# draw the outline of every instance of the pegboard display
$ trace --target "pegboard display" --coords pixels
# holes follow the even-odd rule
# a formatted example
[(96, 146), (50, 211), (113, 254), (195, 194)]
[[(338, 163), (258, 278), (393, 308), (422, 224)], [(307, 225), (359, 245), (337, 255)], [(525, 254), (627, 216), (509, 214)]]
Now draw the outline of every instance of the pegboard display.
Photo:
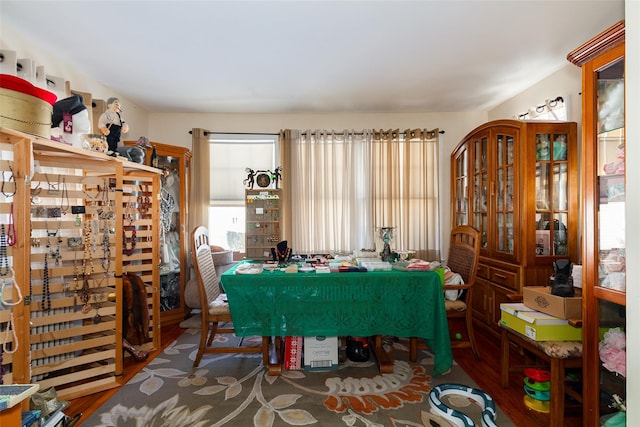
[(153, 248), (152, 242), (158, 229), (158, 203), (152, 196), (159, 193), (159, 175), (151, 168), (96, 153), (74, 148), (10, 130), (0, 128), (0, 166), (3, 173), (0, 198), (0, 280), (3, 284), (3, 303), (0, 307), (0, 338), (2, 344), (3, 383), (24, 382), (39, 383), (42, 390), (54, 386), (60, 399), (68, 399), (119, 386), (118, 378), (123, 369), (122, 334), (122, 276), (125, 271), (136, 271), (147, 284), (147, 301), (151, 317), (148, 342), (138, 348), (153, 349), (160, 345), (157, 331), (159, 274), (157, 268), (158, 250)]

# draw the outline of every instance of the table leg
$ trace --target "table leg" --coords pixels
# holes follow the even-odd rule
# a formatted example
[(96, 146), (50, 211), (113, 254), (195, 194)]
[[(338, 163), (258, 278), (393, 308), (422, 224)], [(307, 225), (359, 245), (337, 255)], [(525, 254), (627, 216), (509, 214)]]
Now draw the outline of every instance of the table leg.
[(393, 373), (393, 362), (388, 355), (384, 349), (382, 343), (382, 335), (375, 335), (373, 338), (373, 343), (370, 342), (370, 346), (372, 347), (379, 366), (380, 373)]
[(550, 360), (551, 382), (550, 405), (550, 427), (563, 427), (564, 423), (565, 382), (564, 359), (552, 358)]
[(502, 327), (501, 336), (501, 360), (500, 364), (501, 374), (501, 386), (504, 388), (508, 388), (509, 384), (509, 357), (510, 345), (506, 330)]
[(268, 374), (274, 376), (280, 376), (282, 373), (282, 367), (283, 357), (282, 350), (281, 337), (269, 337), (270, 344), (269, 347), (269, 362), (267, 367), (268, 369)]

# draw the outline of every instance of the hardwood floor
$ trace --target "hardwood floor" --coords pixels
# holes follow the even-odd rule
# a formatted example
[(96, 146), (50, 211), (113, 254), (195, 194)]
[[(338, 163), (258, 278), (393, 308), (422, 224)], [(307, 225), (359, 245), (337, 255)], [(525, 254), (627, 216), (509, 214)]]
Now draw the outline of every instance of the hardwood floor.
[[(510, 385), (508, 389), (503, 389), (500, 384), (500, 339), (476, 327), (476, 336), (481, 356), (479, 362), (474, 358), (471, 349), (454, 349), (454, 360), (470, 375), (480, 388), (492, 396), (496, 403), (513, 421), (519, 427), (537, 427), (549, 425), (548, 415), (539, 413), (526, 408), (523, 403), (524, 392), (523, 387), (523, 376), (512, 374), (510, 378)], [(100, 393), (72, 400), (66, 414), (71, 416), (79, 413), (83, 413), (80, 424), (91, 414), (95, 411), (118, 390), (114, 389)], [(161, 330), (162, 340), (162, 348), (153, 352), (150, 358), (158, 354), (185, 330), (176, 325), (164, 326)], [(123, 380), (128, 381), (140, 370), (144, 367), (144, 363), (136, 363), (127, 358)], [(578, 427), (582, 425), (582, 417), (579, 408), (575, 414), (565, 416), (565, 427)], [(515, 363), (523, 363), (518, 358), (517, 352), (512, 352), (511, 360)]]

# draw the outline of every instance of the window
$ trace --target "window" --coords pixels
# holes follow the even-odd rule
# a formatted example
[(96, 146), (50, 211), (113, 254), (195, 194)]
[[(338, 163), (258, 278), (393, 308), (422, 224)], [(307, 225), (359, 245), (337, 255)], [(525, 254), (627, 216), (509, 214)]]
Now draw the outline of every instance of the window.
[(243, 181), (247, 176), (246, 168), (250, 168), (254, 170), (275, 170), (275, 163), (277, 135), (231, 134), (217, 134), (211, 133), (209, 138), (211, 144), (210, 155), (210, 185), (209, 228), (211, 244), (243, 253), (245, 249), (245, 204), (244, 200), (245, 188)]

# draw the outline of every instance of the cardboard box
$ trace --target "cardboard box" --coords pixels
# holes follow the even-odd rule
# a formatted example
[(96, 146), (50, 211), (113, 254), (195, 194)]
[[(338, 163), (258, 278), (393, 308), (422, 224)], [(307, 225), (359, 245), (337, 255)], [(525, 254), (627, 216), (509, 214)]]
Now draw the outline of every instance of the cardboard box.
[(304, 337), (304, 368), (309, 370), (332, 369), (336, 369), (338, 366), (338, 336), (329, 337), (321, 336), (317, 336), (315, 337)]
[(563, 297), (552, 295), (550, 287), (523, 287), (524, 304), (528, 307), (547, 314), (564, 319), (582, 319), (582, 302), (581, 289), (575, 289), (577, 295), (573, 297)]
[(504, 303), (500, 305), (501, 311), (501, 324), (506, 326), (536, 341), (582, 341), (582, 328), (576, 328), (568, 324), (568, 320), (559, 318), (551, 315), (534, 310), (521, 303)]

